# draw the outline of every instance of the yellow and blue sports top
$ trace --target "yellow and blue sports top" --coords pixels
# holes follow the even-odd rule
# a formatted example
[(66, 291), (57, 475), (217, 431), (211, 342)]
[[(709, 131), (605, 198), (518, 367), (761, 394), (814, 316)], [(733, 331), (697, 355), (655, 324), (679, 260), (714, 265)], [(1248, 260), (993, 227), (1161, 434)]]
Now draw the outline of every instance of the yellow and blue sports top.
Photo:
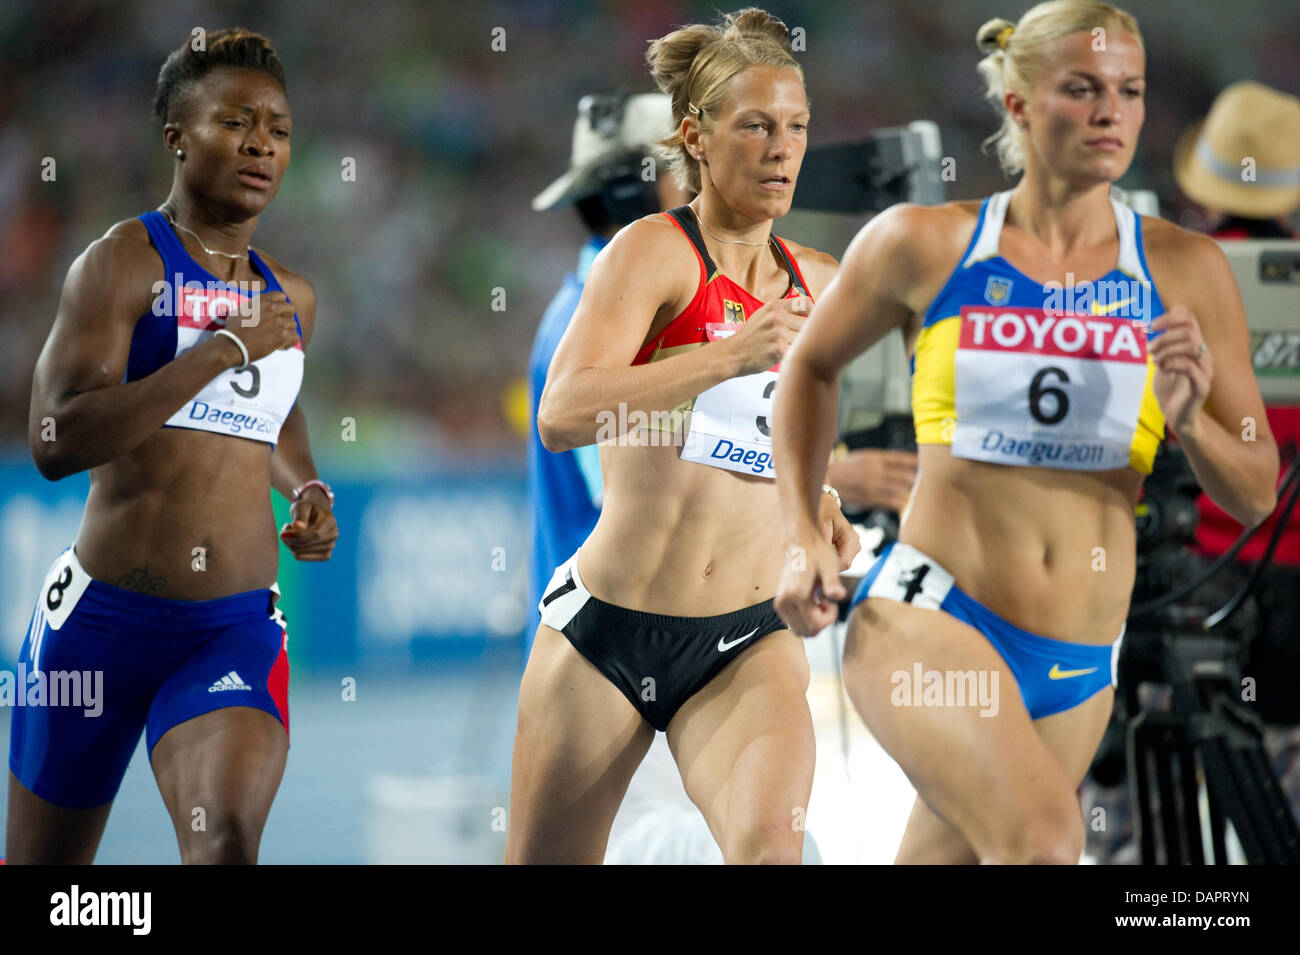
[(999, 239), (1011, 193), (1007, 190), (984, 199), (974, 235), (962, 259), (925, 314), (912, 359), (912, 408), (918, 444), (950, 444), (954, 456), (998, 464), (1092, 471), (1128, 466), (1148, 475), (1164, 432), (1165, 419), (1151, 388), (1155, 369), (1147, 353), (1148, 325), (1165, 310), (1145, 263), (1139, 214), (1112, 198), (1120, 245), (1117, 266), (1098, 280), (1042, 284), (1022, 274), (998, 253)]

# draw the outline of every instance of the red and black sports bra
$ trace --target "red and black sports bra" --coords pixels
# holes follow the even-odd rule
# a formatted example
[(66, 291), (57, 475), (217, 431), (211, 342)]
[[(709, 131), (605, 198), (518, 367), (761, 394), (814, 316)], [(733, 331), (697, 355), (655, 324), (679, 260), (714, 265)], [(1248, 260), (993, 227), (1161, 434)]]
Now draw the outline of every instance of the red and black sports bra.
[[(700, 280), (695, 295), (683, 311), (658, 334), (640, 349), (631, 365), (638, 365), (664, 359), (707, 343), (710, 339), (706, 326), (711, 323), (741, 323), (765, 304), (733, 280), (719, 272), (708, 252), (693, 211), (687, 204), (663, 213), (686, 235), (694, 248), (700, 267)], [(806, 282), (794, 259), (782, 240), (772, 234), (771, 239), (791, 279), (791, 286), (784, 299), (808, 295)]]

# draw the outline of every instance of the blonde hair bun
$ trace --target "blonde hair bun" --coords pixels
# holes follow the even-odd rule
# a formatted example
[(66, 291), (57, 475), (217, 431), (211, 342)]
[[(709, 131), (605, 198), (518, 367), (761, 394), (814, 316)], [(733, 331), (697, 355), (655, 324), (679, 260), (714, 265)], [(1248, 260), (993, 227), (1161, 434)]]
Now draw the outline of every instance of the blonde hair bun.
[(685, 26), (649, 43), (646, 59), (651, 75), (659, 89), (671, 98), (674, 132), (658, 143), (656, 151), (666, 162), (678, 185), (689, 191), (700, 192), (701, 186), (699, 162), (685, 150), (681, 129), (682, 120), (688, 115), (697, 118), (703, 128), (710, 128), (713, 115), (725, 97), (727, 85), (734, 76), (750, 66), (769, 66), (794, 69), (803, 78), (802, 70), (793, 56), (787, 27), (781, 20), (758, 8), (749, 8), (723, 16), (716, 25), (696, 24)]
[(759, 8), (748, 8), (734, 14), (726, 15), (723, 22), (727, 25), (722, 35), (722, 39), (737, 39), (745, 37), (754, 37), (765, 38), (775, 42), (789, 52), (791, 48), (788, 28), (782, 20)]

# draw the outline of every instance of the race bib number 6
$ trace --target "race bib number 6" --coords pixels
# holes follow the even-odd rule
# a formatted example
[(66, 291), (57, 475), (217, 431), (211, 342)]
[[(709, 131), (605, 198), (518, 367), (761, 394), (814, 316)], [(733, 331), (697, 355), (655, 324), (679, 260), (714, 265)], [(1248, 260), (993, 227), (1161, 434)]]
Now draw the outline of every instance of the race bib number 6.
[(955, 428), (951, 452), (958, 457), (1003, 464), (1079, 470), (1103, 470), (1128, 466), (1148, 372), (1146, 327), (1142, 321), (1118, 317), (1044, 313), (1033, 309), (991, 309), (986, 306), (968, 306), (961, 309), (961, 330), (955, 358)]

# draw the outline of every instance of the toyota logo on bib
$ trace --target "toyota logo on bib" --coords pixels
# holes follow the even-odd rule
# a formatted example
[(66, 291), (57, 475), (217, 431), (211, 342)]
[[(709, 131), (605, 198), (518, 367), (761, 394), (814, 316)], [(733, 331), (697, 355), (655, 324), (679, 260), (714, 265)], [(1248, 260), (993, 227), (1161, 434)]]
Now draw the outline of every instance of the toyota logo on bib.
[(1026, 352), (1045, 355), (1146, 363), (1146, 331), (1143, 323), (1135, 320), (1100, 316), (1049, 315), (1040, 310), (992, 310), (964, 307), (961, 313), (962, 322), (960, 340), (960, 348), (994, 351)]

